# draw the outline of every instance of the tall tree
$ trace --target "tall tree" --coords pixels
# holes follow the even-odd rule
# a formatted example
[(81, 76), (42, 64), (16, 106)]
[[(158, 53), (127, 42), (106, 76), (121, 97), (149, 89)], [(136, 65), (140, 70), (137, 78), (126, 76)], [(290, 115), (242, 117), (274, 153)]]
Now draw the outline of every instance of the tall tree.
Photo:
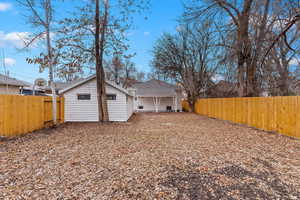
[(49, 70), (49, 77), (52, 93), (52, 112), (53, 122), (55, 126), (57, 122), (56, 115), (56, 93), (54, 81), (54, 49), (52, 48), (51, 39), (52, 25), (54, 20), (53, 17), (53, 13), (52, 0), (17, 0), (18, 3), (24, 7), (25, 11), (30, 14), (27, 17), (30, 24), (36, 28), (42, 28), (42, 31), (32, 35), (27, 44), (26, 43), (26, 47), (33, 45), (38, 42), (42, 39), (42, 40), (46, 41), (46, 54), (42, 57), (45, 59), (40, 59), (34, 60), (28, 59), (28, 63), (37, 62), (45, 67), (46, 65)]
[[(104, 53), (105, 35), (106, 31), (108, 16), (109, 0), (104, 0), (104, 14), (102, 19), (102, 23), (100, 23), (100, 15), (99, 4), (99, 0), (96, 0), (95, 11), (95, 28), (96, 26), (95, 35), (95, 47), (96, 65), (96, 69), (97, 89), (98, 105), (99, 121), (106, 122), (109, 120), (108, 115), (108, 110), (106, 98), (106, 90), (105, 75), (103, 65), (103, 57)], [(100, 28), (101, 26), (101, 30), (100, 32)]]
[(81, 58), (79, 61), (83, 67), (89, 68), (92, 74), (96, 70), (98, 98), (99, 121), (108, 121), (107, 105), (106, 101), (105, 86), (104, 60), (106, 55), (116, 52), (120, 54), (126, 51), (129, 47), (127, 43), (126, 32), (131, 27), (133, 18), (131, 14), (146, 9), (148, 0), (95, 0), (93, 1), (88, 1), (80, 8), (78, 13), (73, 15), (74, 17), (64, 19), (60, 22), (63, 26), (58, 36), (57, 44), (63, 48), (75, 52), (72, 56), (76, 59)]
[[(226, 53), (227, 58), (235, 60), (237, 71), (237, 80), (239, 91), (239, 96), (259, 96), (260, 94), (263, 80), (261, 78), (260, 73), (264, 70), (260, 67), (266, 67), (264, 61), (264, 56), (271, 40), (275, 39), (269, 37), (269, 36), (277, 17), (284, 18), (299, 8), (299, 1), (283, 0), (244, 0), (240, 1), (232, 0), (210, 0), (206, 1), (198, 0), (194, 0), (195, 4), (187, 6), (186, 15), (186, 19), (194, 21), (196, 23), (200, 18), (214, 17), (216, 23), (221, 22), (232, 30), (227, 32), (221, 31), (227, 36), (232, 37), (230, 45), (226, 40), (223, 45), (229, 47)], [(222, 16), (222, 20), (218, 18)]]
[(181, 25), (176, 35), (168, 34), (164, 34), (157, 42), (153, 50), (153, 57), (152, 65), (156, 74), (160, 74), (180, 84), (184, 89), (191, 108), (193, 109), (196, 101), (199, 97), (203, 97), (205, 92), (210, 86), (212, 84), (212, 80), (220, 64), (212, 57), (217, 56), (221, 53), (221, 48), (215, 48), (216, 40), (215, 32), (213, 31), (209, 21), (204, 21), (202, 24), (193, 26), (188, 24)]

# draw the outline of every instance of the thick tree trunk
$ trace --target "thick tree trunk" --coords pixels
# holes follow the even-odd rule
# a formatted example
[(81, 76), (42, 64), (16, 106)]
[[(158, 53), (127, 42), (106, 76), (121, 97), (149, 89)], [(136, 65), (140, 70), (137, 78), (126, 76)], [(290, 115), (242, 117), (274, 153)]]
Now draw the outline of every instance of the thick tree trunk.
[(188, 101), (190, 109), (190, 112), (195, 112), (195, 106), (197, 99), (196, 95), (192, 94), (188, 94)]
[(107, 3), (105, 3), (105, 9), (104, 20), (102, 21), (101, 32), (101, 41), (100, 38), (100, 17), (99, 4), (99, 0), (96, 0), (95, 24), (96, 28), (95, 33), (95, 42), (96, 70), (97, 87), (98, 107), (98, 117), (100, 122), (105, 122), (109, 121), (107, 103), (106, 99), (105, 76), (103, 66), (103, 54), (104, 50), (105, 30), (107, 22), (107, 12), (108, 6), (107, 8)]
[(280, 82), (279, 80), (280, 84), (279, 82), (280, 95), (283, 96), (288, 96), (289, 94), (289, 84), (288, 71), (283, 71), (285, 72), (281, 72), (280, 75)]
[(251, 43), (249, 37), (249, 23), (250, 17), (249, 19), (251, 7), (253, 0), (245, 0), (243, 8), (243, 10), (239, 16), (238, 17), (237, 37), (238, 61), (238, 92), (239, 96), (252, 96), (255, 90), (255, 85), (254, 87), (256, 72), (256, 67), (255, 65), (251, 65), (252, 61), (251, 52)]

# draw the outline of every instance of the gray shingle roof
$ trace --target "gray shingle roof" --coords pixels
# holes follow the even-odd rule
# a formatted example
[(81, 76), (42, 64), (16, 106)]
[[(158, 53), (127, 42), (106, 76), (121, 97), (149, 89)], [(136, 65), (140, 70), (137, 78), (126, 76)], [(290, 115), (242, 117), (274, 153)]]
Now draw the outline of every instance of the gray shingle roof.
[(0, 74), (0, 85), (5, 85), (20, 86), (29, 86), (30, 84), (31, 83), (27, 83), (27, 82), (16, 79), (2, 74)]
[[(58, 94), (62, 94), (76, 87), (84, 84), (89, 81), (93, 79), (96, 79), (96, 75), (92, 75), (88, 77), (84, 79), (83, 79), (80, 81), (73, 84), (68, 87), (64, 88), (58, 92), (60, 93)], [(126, 89), (121, 87), (122, 86), (117, 85), (114, 83), (110, 81), (106, 80), (105, 79), (106, 84), (107, 84), (113, 87), (130, 96), (134, 96), (133, 95), (129, 93)]]
[(153, 79), (148, 81), (140, 83), (137, 83), (132, 86), (135, 90), (136, 88), (136, 96), (145, 97), (172, 97), (176, 96), (176, 91), (180, 88), (175, 85), (170, 84), (163, 81)]

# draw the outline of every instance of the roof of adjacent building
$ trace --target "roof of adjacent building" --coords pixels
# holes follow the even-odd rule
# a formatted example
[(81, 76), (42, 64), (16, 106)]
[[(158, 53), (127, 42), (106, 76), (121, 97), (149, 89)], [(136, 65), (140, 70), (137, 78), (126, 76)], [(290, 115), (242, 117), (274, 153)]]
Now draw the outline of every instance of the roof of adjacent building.
[[(62, 94), (68, 92), (68, 91), (84, 84), (94, 79), (96, 79), (96, 75), (91, 75), (93, 76), (90, 76), (80, 81), (76, 82), (65, 88), (59, 91), (59, 94)], [(134, 96), (131, 94), (125, 89), (114, 83), (110, 81), (106, 80), (105, 82), (109, 85), (130, 96)]]
[(175, 97), (177, 94), (177, 92), (180, 88), (178, 86), (162, 81), (154, 79), (152, 79), (150, 80), (145, 82), (141, 82), (133, 84), (132, 89), (133, 87), (136, 91), (136, 96), (143, 97)]
[(4, 85), (17, 86), (29, 86), (30, 84), (31, 83), (27, 83), (27, 82), (16, 79), (2, 74), (0, 74), (0, 85)]
[[(54, 82), (55, 86), (55, 89), (59, 91), (60, 90), (62, 90), (73, 85), (77, 83), (86, 80), (82, 78), (79, 78), (81, 79), (77, 79), (69, 82)], [(38, 88), (45, 90), (51, 90), (51, 86), (49, 85), (45, 85), (47, 86), (40, 87)]]

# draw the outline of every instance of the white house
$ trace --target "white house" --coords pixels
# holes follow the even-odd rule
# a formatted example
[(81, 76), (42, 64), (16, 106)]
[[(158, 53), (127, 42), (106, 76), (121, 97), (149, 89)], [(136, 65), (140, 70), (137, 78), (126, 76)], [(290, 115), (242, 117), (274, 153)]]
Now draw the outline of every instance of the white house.
[[(98, 121), (98, 111), (97, 94), (96, 77), (97, 76), (93, 75), (68, 87), (63, 89), (59, 93), (63, 95), (65, 99), (65, 121), (70, 122), (93, 122)], [(117, 121), (122, 122), (126, 121), (130, 118), (133, 113), (133, 95), (123, 88), (109, 81), (106, 81), (106, 89), (108, 104), (108, 112), (110, 121)]]
[(170, 84), (163, 81), (153, 79), (145, 82), (141, 82), (133, 84), (131, 89), (135, 91), (134, 107), (136, 112), (160, 112), (175, 111), (182, 110), (181, 102), (182, 98), (182, 92), (181, 88), (175, 85)]

